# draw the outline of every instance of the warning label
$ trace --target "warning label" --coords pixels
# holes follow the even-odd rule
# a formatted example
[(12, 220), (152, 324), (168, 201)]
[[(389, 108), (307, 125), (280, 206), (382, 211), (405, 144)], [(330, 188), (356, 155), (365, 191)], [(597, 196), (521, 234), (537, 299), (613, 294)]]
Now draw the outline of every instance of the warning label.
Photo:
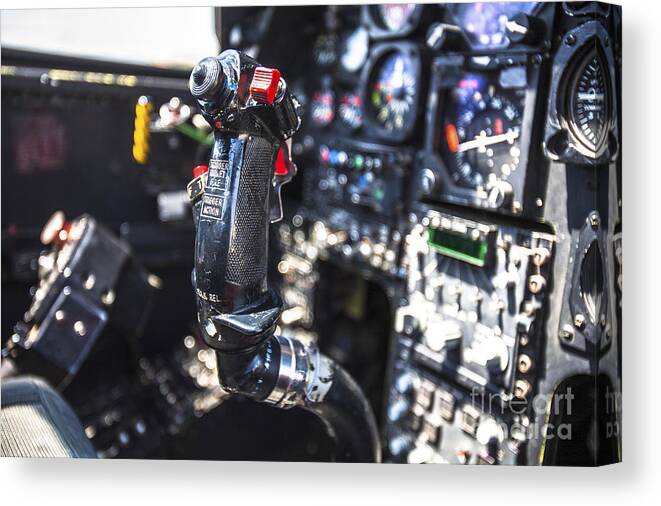
[(224, 160), (211, 159), (209, 164), (209, 168), (207, 184), (207, 188), (225, 191), (228, 189), (227, 170), (228, 162)]
[(222, 219), (223, 215), (224, 208), (223, 204), (225, 199), (221, 196), (216, 196), (205, 194), (203, 197), (202, 203), (201, 216), (208, 218), (217, 219)]
[(227, 170), (228, 162), (224, 160), (212, 159), (209, 164), (209, 168), (208, 177), (205, 190), (202, 201), (201, 217), (219, 220), (223, 218), (225, 199), (225, 194), (228, 189), (228, 177)]

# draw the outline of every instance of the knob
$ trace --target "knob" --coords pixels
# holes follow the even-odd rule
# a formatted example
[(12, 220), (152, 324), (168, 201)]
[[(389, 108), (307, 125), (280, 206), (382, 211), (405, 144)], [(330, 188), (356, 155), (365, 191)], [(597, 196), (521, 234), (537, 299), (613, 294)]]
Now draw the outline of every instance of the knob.
[(477, 429), (475, 437), (480, 444), (487, 445), (493, 440), (499, 443), (504, 440), (504, 432), (502, 428), (495, 419), (488, 417), (484, 417), (480, 420), (480, 424)]
[(417, 378), (413, 373), (405, 372), (398, 376), (394, 383), (395, 390), (399, 393), (403, 395), (410, 393), (413, 389), (415, 385)]
[(514, 393), (517, 398), (521, 399), (525, 399), (529, 395), (532, 390), (532, 386), (527, 380), (523, 379), (518, 379), (515, 383)]
[(388, 419), (391, 423), (395, 423), (402, 420), (408, 412), (409, 408), (409, 404), (404, 398), (400, 398), (390, 404), (387, 411), (387, 415)]
[(542, 275), (538, 274), (534, 274), (529, 277), (528, 282), (528, 288), (531, 293), (536, 294), (542, 291), (545, 287), (546, 283), (546, 279)]
[(466, 45), (466, 40), (462, 33), (462, 29), (458, 26), (444, 23), (436, 23), (431, 25), (426, 34), (426, 43), (429, 48), (437, 51), (443, 49), (464, 49)]
[(420, 327), (420, 322), (415, 316), (411, 315), (405, 315), (403, 321), (403, 330), (405, 334), (410, 336), (419, 331)]
[(411, 464), (421, 464), (428, 463), (432, 462), (435, 455), (435, 451), (433, 447), (425, 443), (421, 444), (417, 444), (409, 453), (407, 457), (407, 462)]
[(429, 323), (425, 335), (425, 345), (434, 352), (440, 352), (444, 349), (449, 350), (456, 349), (460, 344), (462, 336), (462, 329), (459, 323), (451, 320), (442, 320), (437, 322)]
[(513, 188), (507, 181), (497, 180), (492, 186), (489, 192), (487, 200), (490, 206), (494, 208), (502, 207), (510, 201), (513, 193)]
[(430, 168), (425, 168), (422, 172), (421, 177), (420, 184), (422, 192), (425, 196), (431, 194), (435, 186), (436, 182), (436, 178), (434, 173)]
[(530, 45), (534, 44), (538, 41), (540, 33), (542, 33), (543, 29), (541, 25), (541, 20), (523, 13), (517, 13), (510, 19), (506, 23), (507, 36), (511, 43), (521, 43)]
[(402, 455), (410, 449), (413, 444), (413, 436), (405, 434), (401, 434), (391, 439), (388, 444), (388, 448), (390, 452), (394, 456), (398, 456)]
[(498, 375), (505, 371), (509, 362), (509, 351), (504, 341), (499, 338), (493, 338), (482, 344), (482, 345), (485, 356), (485, 365), (491, 374)]
[(196, 99), (209, 100), (222, 90), (225, 84), (226, 79), (221, 66), (217, 58), (211, 57), (207, 57), (200, 61), (193, 69), (189, 81), (189, 88), (191, 93)]

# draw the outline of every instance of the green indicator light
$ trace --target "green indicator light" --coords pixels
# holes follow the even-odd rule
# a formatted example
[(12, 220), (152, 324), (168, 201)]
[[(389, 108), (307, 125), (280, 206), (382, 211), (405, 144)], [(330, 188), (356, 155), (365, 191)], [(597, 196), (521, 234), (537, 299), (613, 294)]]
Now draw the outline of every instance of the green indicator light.
[(183, 123), (176, 126), (176, 130), (182, 134), (204, 145), (209, 146), (213, 146), (213, 134), (209, 134), (193, 126), (186, 123)]
[(375, 191), (374, 195), (377, 201), (382, 201), (385, 195), (384, 189), (380, 188)]
[(428, 244), (434, 249), (444, 255), (480, 267), (484, 267), (487, 261), (489, 250), (489, 245), (487, 240), (479, 239), (475, 240), (460, 234), (450, 231), (430, 228)]
[(364, 161), (364, 159), (362, 155), (359, 154), (354, 157), (354, 165), (356, 169), (361, 169), (363, 165)]

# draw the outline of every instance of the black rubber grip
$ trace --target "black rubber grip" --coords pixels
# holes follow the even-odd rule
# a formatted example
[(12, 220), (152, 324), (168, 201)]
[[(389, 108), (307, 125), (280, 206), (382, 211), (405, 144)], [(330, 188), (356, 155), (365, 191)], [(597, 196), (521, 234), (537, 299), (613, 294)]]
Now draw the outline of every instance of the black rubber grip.
[(197, 226), (195, 258), (195, 285), (198, 298), (204, 307), (204, 317), (210, 316), (209, 311), (218, 314), (237, 314), (244, 308), (260, 301), (268, 290), (267, 281), (269, 201), (272, 174), (277, 146), (264, 138), (253, 136), (240, 136), (227, 132), (216, 132), (205, 189), (200, 203), (196, 204)]
[(269, 215), (268, 200), (272, 174), (274, 148), (266, 139), (253, 137), (246, 142), (243, 157), (235, 206), (226, 266), (225, 280), (241, 286), (260, 284), (266, 280), (268, 255), (267, 251), (268, 241), (268, 221)]

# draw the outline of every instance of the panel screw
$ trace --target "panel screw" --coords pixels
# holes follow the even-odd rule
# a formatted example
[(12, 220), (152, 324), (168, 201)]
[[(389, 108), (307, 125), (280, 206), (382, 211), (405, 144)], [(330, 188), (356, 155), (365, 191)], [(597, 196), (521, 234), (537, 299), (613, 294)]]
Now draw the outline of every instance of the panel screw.
[(541, 247), (537, 247), (533, 252), (533, 261), (534, 265), (539, 266), (544, 265), (547, 260), (550, 256), (550, 252), (547, 248)]
[(522, 399), (527, 397), (531, 390), (531, 385), (528, 381), (524, 380), (518, 380), (515, 382), (514, 393), (515, 397)]
[(56, 321), (60, 322), (64, 320), (65, 316), (65, 315), (64, 311), (60, 310), (58, 310), (57, 312), (56, 310), (55, 317)]
[(532, 361), (528, 355), (524, 354), (523, 354), (519, 356), (518, 361), (518, 369), (520, 373), (524, 374), (528, 372), (532, 366)]
[(586, 321), (585, 316), (579, 313), (575, 315), (574, 320), (574, 325), (579, 329), (583, 328), (585, 324)]
[(101, 300), (104, 305), (108, 306), (113, 304), (115, 299), (115, 294), (113, 290), (109, 289), (105, 291), (104, 292), (101, 297)]
[(79, 320), (75, 322), (73, 327), (75, 332), (80, 336), (82, 337), (86, 334), (86, 330), (85, 326), (83, 322)]
[(571, 34), (568, 34), (565, 39), (565, 43), (570, 46), (571, 46), (576, 42), (576, 38), (575, 35)]
[(529, 277), (528, 284), (528, 288), (531, 293), (536, 294), (543, 290), (545, 286), (546, 282), (545, 278), (538, 274), (534, 274)]
[(599, 227), (600, 223), (600, 219), (598, 213), (594, 212), (590, 214), (589, 219), (591, 226), (595, 229)]
[(96, 279), (94, 275), (95, 274), (89, 273), (85, 278), (83, 285), (85, 289), (90, 290), (94, 287)]
[(560, 330), (558, 334), (560, 338), (566, 341), (570, 341), (573, 339), (574, 335), (574, 329), (569, 325), (564, 325)]

